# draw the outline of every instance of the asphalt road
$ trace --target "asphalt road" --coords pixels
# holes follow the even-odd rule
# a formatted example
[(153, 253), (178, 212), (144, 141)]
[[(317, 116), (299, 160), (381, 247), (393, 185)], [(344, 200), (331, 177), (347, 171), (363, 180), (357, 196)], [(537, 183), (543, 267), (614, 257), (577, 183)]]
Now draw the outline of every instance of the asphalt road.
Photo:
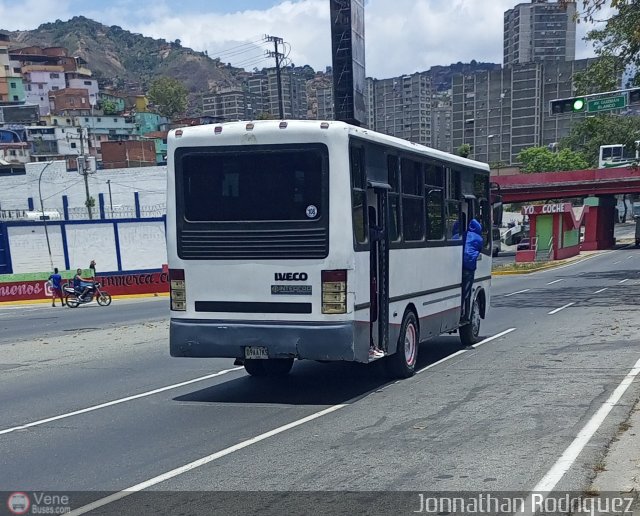
[(124, 324), (133, 324), (149, 321), (165, 320), (168, 316), (168, 297), (162, 296), (155, 298), (144, 298), (132, 300), (114, 299), (109, 307), (101, 307), (95, 301), (75, 308), (61, 307), (59, 300), (54, 308), (49, 304), (19, 305), (8, 307), (0, 307), (0, 345), (4, 342), (13, 342), (17, 340), (24, 340), (40, 336), (49, 336), (60, 335), (75, 331), (88, 331), (105, 328), (114, 328)]
[[(491, 311), (481, 330), (484, 336), (500, 336), (476, 348), (461, 350), (456, 336), (444, 336), (424, 344), (420, 349), (419, 374), (409, 380), (390, 382), (373, 366), (297, 362), (290, 376), (279, 381), (250, 378), (230, 360), (169, 359), (165, 299), (82, 311), (38, 308), (35, 312), (0, 310), (0, 326), (15, 334), (20, 326), (38, 338), (16, 343), (3, 332), (0, 343), (0, 491), (58, 491), (69, 493), (75, 506), (101, 500), (90, 514), (309, 514), (360, 513), (365, 505), (370, 514), (400, 514), (417, 509), (418, 495), (400, 492), (401, 499), (365, 494), (370, 491), (484, 491), (530, 493), (544, 479), (550, 486), (580, 492), (588, 485), (610, 442), (640, 395), (640, 383), (632, 380), (604, 418), (594, 418), (640, 359), (640, 251), (628, 248), (592, 257), (567, 267), (524, 276), (495, 277)], [(351, 491), (363, 492), (346, 512), (341, 504), (346, 495), (286, 495), (286, 491)], [(566, 451), (562, 467), (553, 467)], [(65, 333), (66, 327), (86, 330)], [(105, 500), (106, 495), (130, 490)]]

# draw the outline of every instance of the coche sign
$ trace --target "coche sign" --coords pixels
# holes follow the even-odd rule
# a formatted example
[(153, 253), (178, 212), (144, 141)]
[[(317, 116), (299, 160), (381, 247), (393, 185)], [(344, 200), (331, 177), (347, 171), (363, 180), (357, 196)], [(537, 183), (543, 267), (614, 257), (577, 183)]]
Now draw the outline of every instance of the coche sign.
[(571, 205), (567, 203), (560, 204), (555, 204), (533, 205), (523, 206), (523, 214), (526, 215), (549, 214), (562, 213), (568, 212), (571, 208)]

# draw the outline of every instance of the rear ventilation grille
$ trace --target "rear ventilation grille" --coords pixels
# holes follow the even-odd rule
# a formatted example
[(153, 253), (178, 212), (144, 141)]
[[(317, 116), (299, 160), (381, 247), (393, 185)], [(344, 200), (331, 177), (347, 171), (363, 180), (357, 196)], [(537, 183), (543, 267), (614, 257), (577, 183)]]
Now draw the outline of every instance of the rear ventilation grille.
[(328, 228), (303, 228), (305, 229), (243, 230), (201, 230), (185, 229), (179, 230), (179, 257), (186, 260), (219, 260), (242, 259), (325, 259), (328, 254)]

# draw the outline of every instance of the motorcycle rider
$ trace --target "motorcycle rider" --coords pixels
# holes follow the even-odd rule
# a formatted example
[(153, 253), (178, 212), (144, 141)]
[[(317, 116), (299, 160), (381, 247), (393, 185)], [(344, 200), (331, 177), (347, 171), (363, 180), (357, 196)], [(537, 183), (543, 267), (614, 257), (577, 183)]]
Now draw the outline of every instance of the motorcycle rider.
[(74, 277), (73, 283), (75, 292), (81, 294), (77, 297), (81, 301), (85, 301), (85, 296), (93, 287), (93, 282), (86, 280), (82, 277), (82, 269), (78, 268)]

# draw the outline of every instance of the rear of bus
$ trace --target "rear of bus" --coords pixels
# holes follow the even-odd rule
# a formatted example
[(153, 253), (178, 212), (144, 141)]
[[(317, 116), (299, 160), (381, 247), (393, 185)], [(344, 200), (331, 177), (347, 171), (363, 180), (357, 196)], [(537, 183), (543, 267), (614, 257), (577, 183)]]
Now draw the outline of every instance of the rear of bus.
[(170, 352), (173, 357), (229, 357), (249, 361), (272, 359), (354, 360), (367, 361), (367, 349), (361, 358), (354, 352), (353, 289), (347, 276), (354, 263), (351, 223), (347, 125), (338, 123), (261, 121), (253, 123), (244, 122), (192, 127), (171, 131), (168, 143), (167, 239), (171, 286)]

